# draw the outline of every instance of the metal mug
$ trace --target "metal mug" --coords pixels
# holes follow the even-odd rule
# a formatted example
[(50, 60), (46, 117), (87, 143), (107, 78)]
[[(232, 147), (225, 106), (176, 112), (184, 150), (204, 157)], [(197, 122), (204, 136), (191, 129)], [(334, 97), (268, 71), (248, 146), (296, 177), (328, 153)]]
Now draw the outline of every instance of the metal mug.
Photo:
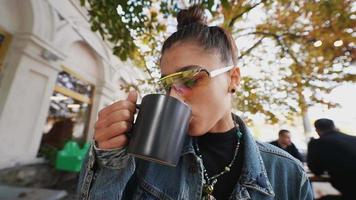
[(137, 117), (130, 135), (130, 140), (128, 148), (128, 153), (132, 156), (146, 160), (151, 161), (170, 166), (176, 166), (179, 159), (188, 130), (191, 114), (191, 110), (188, 105), (173, 97), (161, 94), (150, 94), (143, 97), (138, 113)]

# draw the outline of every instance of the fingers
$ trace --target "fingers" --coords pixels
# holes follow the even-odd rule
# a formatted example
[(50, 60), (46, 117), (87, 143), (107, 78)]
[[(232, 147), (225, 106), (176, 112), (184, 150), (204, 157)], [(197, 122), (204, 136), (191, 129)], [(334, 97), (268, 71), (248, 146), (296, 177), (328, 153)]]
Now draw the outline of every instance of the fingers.
[(130, 91), (128, 95), (127, 100), (133, 103), (134, 104), (136, 104), (137, 100), (137, 95), (138, 97), (137, 91), (133, 90), (131, 91)]
[(95, 129), (99, 129), (111, 126), (113, 123), (121, 121), (133, 122), (134, 118), (134, 112), (130, 111), (125, 109), (126, 110), (118, 110), (108, 114), (108, 115), (101, 118), (97, 121), (95, 125)]
[(128, 137), (124, 134), (131, 129), (134, 118), (134, 115), (136, 111), (137, 91), (130, 91), (126, 100), (122, 100), (114, 103), (106, 107), (99, 112), (97, 121), (95, 124), (95, 130), (94, 139), (98, 145), (99, 148), (105, 149), (120, 148), (126, 145), (128, 141)]
[(99, 119), (102, 118), (103, 118), (111, 113), (116, 111), (118, 110), (122, 110), (126, 109), (133, 113), (137, 112), (136, 111), (136, 103), (132, 103), (132, 102), (127, 100), (123, 100), (114, 103), (104, 108), (100, 111), (98, 115)]
[[(99, 112), (98, 117), (99, 117), (98, 122), (97, 121), (95, 128), (99, 128), (111, 125), (113, 121), (119, 120), (129, 120), (133, 121), (133, 115), (135, 114), (136, 110), (137, 92), (135, 91), (131, 91), (128, 95), (127, 100), (122, 100), (114, 103), (106, 107)], [(114, 117), (120, 115), (120, 113), (115, 111), (119, 111), (124, 115), (120, 117), (111, 119), (111, 118), (114, 114)], [(121, 110), (127, 110), (130, 112), (123, 111)], [(108, 120), (110, 121), (107, 120), (110, 119), (112, 120)]]
[(126, 135), (120, 135), (118, 136), (113, 138), (105, 141), (103, 142), (98, 143), (98, 147), (102, 149), (110, 149), (119, 148), (127, 145), (128, 141), (128, 139)]
[(132, 124), (128, 122), (124, 121), (120, 121), (115, 123), (107, 127), (100, 129), (97, 130), (94, 137), (95, 141), (98, 143), (111, 139), (114, 137), (122, 135), (130, 130), (132, 126)]

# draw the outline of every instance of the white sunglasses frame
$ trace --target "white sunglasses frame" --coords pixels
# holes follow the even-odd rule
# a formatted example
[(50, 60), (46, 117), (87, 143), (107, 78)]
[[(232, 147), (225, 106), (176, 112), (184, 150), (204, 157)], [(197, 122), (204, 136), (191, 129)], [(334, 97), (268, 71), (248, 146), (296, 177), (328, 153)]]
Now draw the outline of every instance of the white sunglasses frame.
[[(203, 71), (207, 72), (210, 78), (213, 78), (224, 73), (229, 71), (235, 67), (236, 66), (233, 65), (229, 66), (221, 68), (215, 69), (211, 71), (205, 70), (207, 69), (202, 68)], [(176, 74), (180, 73), (182, 72), (179, 72), (175, 73), (168, 75), (167, 76), (160, 79), (161, 80), (174, 76)]]

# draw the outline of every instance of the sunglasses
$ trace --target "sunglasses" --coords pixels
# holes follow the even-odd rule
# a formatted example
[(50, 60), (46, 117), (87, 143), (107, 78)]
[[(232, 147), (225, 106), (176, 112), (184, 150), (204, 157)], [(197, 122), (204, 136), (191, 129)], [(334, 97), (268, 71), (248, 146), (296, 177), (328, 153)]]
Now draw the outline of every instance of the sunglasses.
[(217, 76), (226, 72), (230, 71), (234, 66), (229, 66), (217, 69), (210, 71), (199, 66), (194, 65), (186, 67), (184, 67), (189, 69), (182, 71), (174, 73), (168, 75), (163, 77), (159, 80), (165, 91), (168, 93), (171, 89), (173, 87), (176, 89), (191, 89), (195, 86), (196, 86), (199, 81), (200, 80), (207, 77), (211, 79)]

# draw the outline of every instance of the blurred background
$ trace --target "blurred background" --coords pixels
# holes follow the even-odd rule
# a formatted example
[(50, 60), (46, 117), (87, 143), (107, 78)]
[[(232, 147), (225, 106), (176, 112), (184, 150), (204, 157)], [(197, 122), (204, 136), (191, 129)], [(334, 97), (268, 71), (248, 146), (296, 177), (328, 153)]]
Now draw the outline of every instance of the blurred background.
[[(289, 129), (293, 142), (302, 154), (306, 154), (308, 140), (317, 136), (312, 125), (317, 118), (331, 118), (342, 132), (356, 136), (356, 54), (355, 41), (356, 2), (349, 0), (240, 0), (164, 1), (78, 0), (0, 0), (0, 142), (0, 197), (10, 197), (24, 199), (74, 199), (76, 182), (81, 163), (93, 136), (93, 127), (100, 109), (118, 100), (125, 98), (128, 91), (133, 88), (138, 90), (141, 98), (146, 94), (158, 91), (157, 81), (160, 76), (158, 60), (162, 43), (170, 34), (176, 31), (175, 17), (179, 9), (186, 8), (195, 3), (201, 4), (205, 9), (209, 24), (223, 26), (232, 33), (237, 45), (242, 77), (241, 87), (234, 98), (234, 109), (250, 126), (256, 139), (265, 142), (276, 140), (280, 129)], [(332, 192), (336, 192), (328, 185), (323, 187)], [(315, 191), (316, 195), (323, 196), (323, 191)]]

